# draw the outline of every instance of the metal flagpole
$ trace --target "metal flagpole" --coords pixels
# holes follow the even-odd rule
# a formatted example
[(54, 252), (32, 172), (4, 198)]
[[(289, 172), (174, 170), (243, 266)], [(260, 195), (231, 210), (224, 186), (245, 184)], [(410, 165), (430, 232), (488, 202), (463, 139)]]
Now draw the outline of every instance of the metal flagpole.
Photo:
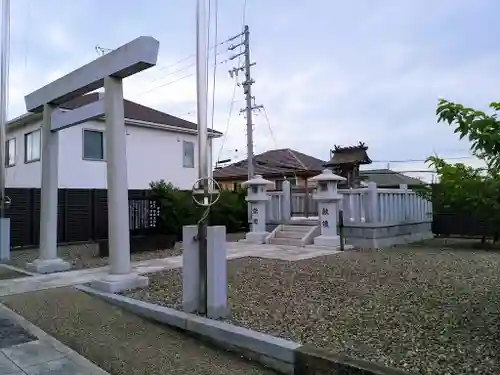
[[(207, 58), (208, 54), (207, 37), (208, 29), (206, 7), (206, 0), (197, 0), (196, 37), (196, 42), (197, 46), (196, 51), (197, 109), (198, 135), (198, 175), (203, 188), (204, 203), (208, 204), (208, 164), (207, 114), (208, 92), (208, 73)], [(199, 304), (199, 313), (205, 315), (207, 310), (207, 215), (204, 215), (198, 224), (199, 258), (199, 276), (200, 283), (199, 295), (200, 299)]]
[(6, 158), (6, 129), (7, 121), (8, 101), (9, 79), (9, 62), (10, 40), (10, 0), (2, 0), (1, 30), (0, 75), (0, 155), (1, 159), (0, 164), (0, 217), (5, 217), (5, 202)]

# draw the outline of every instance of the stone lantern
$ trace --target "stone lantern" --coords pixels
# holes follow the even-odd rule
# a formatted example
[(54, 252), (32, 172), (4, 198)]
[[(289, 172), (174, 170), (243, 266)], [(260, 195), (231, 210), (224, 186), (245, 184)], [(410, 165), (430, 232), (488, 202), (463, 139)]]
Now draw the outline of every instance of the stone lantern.
[(266, 205), (270, 197), (267, 193), (267, 186), (272, 184), (272, 182), (264, 179), (261, 175), (256, 175), (252, 179), (245, 182), (241, 185), (247, 186), (247, 194), (246, 201), (249, 202), (251, 217), (250, 231), (246, 236), (246, 242), (262, 244), (265, 242), (265, 239), (269, 233), (266, 230)]
[(336, 175), (330, 169), (326, 169), (320, 174), (309, 180), (317, 183), (317, 187), (316, 191), (313, 195), (313, 199), (318, 202), (318, 212), (321, 231), (321, 235), (314, 239), (314, 244), (318, 246), (335, 247), (335, 248), (340, 246), (340, 238), (338, 234), (338, 218), (339, 204), (342, 198), (337, 189), (338, 183), (346, 180), (346, 178)]

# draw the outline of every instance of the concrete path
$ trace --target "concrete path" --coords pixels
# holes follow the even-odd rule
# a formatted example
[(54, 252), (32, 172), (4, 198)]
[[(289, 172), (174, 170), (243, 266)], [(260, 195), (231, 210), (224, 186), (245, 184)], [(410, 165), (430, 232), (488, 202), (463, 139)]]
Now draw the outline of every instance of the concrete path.
[[(70, 271), (46, 275), (31, 274), (31, 277), (13, 279), (0, 281), (0, 296), (11, 295), (41, 290), (87, 283), (100, 279), (108, 273), (109, 267), (101, 267), (99, 268)], [(239, 242), (229, 242), (228, 249), (227, 259), (233, 259), (247, 257), (255, 257), (293, 261), (306, 259), (338, 253), (340, 251), (312, 246), (300, 247), (267, 244), (263, 245), (258, 245)], [(167, 269), (179, 268), (182, 267), (182, 256), (159, 259), (154, 259), (132, 263), (132, 267), (134, 271), (140, 274), (154, 273)]]
[[(5, 306), (0, 304), (0, 375), (52, 375), (63, 374), (86, 375), (103, 375), (109, 374), (98, 367), (47, 334)], [(4, 280), (0, 280), (0, 296), (5, 296), (87, 283), (103, 277), (108, 273), (109, 267), (71, 271), (47, 275), (42, 275), (30, 273), (12, 266), (0, 265), (1, 269), (14, 273), (25, 273), (27, 277)], [(311, 246), (301, 247), (274, 245), (258, 245), (239, 242), (229, 242), (227, 259), (233, 259), (247, 257), (256, 257), (294, 261), (337, 253), (338, 251)], [(162, 270), (182, 267), (182, 256), (136, 262), (132, 264), (133, 270), (139, 274), (154, 273)]]
[(0, 374), (5, 375), (108, 375), (109, 374), (38, 328), (0, 303)]

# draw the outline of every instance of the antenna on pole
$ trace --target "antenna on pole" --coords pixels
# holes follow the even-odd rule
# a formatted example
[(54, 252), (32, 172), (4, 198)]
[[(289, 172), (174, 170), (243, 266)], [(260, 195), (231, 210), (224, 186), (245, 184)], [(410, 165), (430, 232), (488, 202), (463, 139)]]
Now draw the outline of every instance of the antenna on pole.
[(100, 54), (98, 55), (102, 56), (107, 53), (111, 51), (112, 51), (112, 49), (106, 48), (104, 48), (98, 45), (97, 44), (94, 48), (97, 54)]

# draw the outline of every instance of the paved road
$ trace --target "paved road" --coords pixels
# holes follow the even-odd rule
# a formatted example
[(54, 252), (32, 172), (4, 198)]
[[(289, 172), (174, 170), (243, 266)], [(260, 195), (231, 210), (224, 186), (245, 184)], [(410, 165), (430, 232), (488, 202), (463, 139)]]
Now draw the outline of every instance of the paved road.
[(183, 375), (187, 374), (198, 375), (276, 375), (273, 371), (267, 370), (256, 363), (247, 361), (235, 354), (213, 348), (179, 331), (148, 321), (70, 287), (65, 287), (4, 297), (2, 302), (62, 342), (69, 346), (113, 375)]
[(0, 304), (0, 375), (7, 375), (101, 375), (107, 374), (71, 350), (34, 327)]

